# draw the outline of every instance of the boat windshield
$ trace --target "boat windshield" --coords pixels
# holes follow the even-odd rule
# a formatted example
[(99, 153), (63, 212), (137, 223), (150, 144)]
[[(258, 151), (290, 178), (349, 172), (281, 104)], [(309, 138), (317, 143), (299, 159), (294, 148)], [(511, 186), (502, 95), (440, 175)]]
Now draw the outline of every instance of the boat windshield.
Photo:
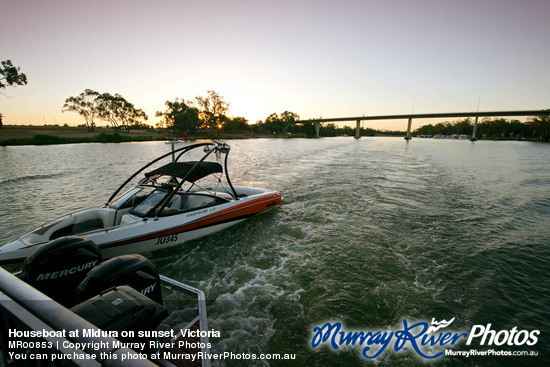
[(136, 193), (137, 194), (143, 189), (139, 187), (135, 187), (127, 191), (113, 202), (109, 203), (109, 206), (114, 209), (119, 209), (130, 206), (129, 202), (135, 197)]
[(166, 196), (169, 192), (165, 190), (161, 189), (156, 189), (143, 201), (138, 205), (130, 211), (130, 213), (143, 217), (150, 213), (152, 209), (154, 209)]

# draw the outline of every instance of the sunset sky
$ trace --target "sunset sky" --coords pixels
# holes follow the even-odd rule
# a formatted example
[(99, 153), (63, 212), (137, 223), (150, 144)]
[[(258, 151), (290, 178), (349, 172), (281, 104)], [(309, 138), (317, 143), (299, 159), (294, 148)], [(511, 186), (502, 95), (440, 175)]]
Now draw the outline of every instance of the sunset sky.
[[(155, 111), (164, 110), (164, 102), (178, 97), (190, 100), (213, 89), (230, 102), (229, 116), (244, 116), (251, 123), (264, 119), (274, 112), (293, 111), (303, 118), (419, 113), (475, 111), (479, 102), (482, 111), (550, 108), (550, 0), (479, 0), (449, 1), (445, 0), (265, 1), (257, 0), (213, 1), (162, 0), (156, 1), (7, 0), (0, 2), (0, 60), (10, 59), (28, 76), (28, 85), (4, 90), (0, 98), (0, 111), (4, 116), (4, 124), (80, 124), (84, 121), (75, 113), (60, 113), (65, 99), (89, 88), (100, 92), (119, 93), (149, 115), (149, 123), (156, 123)], [(395, 130), (406, 129), (406, 121), (367, 122), (365, 126)], [(413, 128), (424, 123), (415, 120)]]

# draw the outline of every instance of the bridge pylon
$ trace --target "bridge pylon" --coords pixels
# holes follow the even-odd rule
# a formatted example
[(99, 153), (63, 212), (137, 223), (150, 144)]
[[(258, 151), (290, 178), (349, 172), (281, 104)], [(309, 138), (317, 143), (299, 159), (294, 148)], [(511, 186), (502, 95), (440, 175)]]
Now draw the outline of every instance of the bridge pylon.
[(412, 117), (409, 117), (408, 120), (408, 124), (406, 137), (404, 139), (408, 141), (412, 139), (411, 134)]
[(360, 130), (360, 126), (361, 120), (357, 120), (356, 123), (355, 139), (360, 139), (361, 137)]

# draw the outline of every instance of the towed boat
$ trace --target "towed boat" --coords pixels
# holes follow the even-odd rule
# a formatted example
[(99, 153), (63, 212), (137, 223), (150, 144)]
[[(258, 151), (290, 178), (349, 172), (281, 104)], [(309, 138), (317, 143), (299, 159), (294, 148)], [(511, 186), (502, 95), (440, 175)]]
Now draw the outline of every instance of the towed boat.
[[(181, 244), (217, 232), (279, 205), (282, 200), (281, 193), (271, 190), (247, 187), (233, 186), (227, 171), (227, 164), (230, 147), (227, 143), (206, 142), (189, 145), (160, 156), (135, 172), (113, 193), (104, 206), (75, 212), (35, 228), (0, 247), (0, 264), (21, 262), (40, 246), (62, 237), (75, 235), (84, 236), (98, 245), (105, 259), (121, 255), (155, 251), (164, 248)], [(124, 188), (140, 175), (144, 175), (135, 186), (122, 194)], [(203, 157), (197, 160), (182, 160), (183, 157), (193, 156), (198, 151)], [(171, 162), (159, 165), (171, 157)]]

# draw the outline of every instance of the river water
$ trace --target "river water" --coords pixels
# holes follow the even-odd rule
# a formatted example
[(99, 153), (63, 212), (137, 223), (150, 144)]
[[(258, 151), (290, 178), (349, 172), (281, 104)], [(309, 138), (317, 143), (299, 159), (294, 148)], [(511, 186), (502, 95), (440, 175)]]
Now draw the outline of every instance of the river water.
[[(213, 352), (254, 353), (295, 353), (296, 361), (272, 361), (270, 365), (337, 366), (376, 365), (423, 365), (427, 363), (412, 350), (395, 352), (393, 343), (373, 362), (361, 356), (362, 346), (334, 349), (327, 346), (310, 348), (314, 327), (339, 320), (346, 330), (382, 331), (403, 329), (403, 318), (410, 322), (455, 319), (450, 329), (469, 333), (473, 325), (491, 324), (492, 330), (540, 330), (536, 346), (488, 346), (457, 344), (454, 350), (517, 350), (538, 351), (538, 357), (479, 356), (470, 358), (441, 356), (432, 365), (543, 365), (549, 361), (550, 336), (550, 145), (535, 143), (415, 139), (408, 143), (399, 138), (332, 138), (315, 140), (297, 139), (230, 140), (229, 172), (235, 185), (248, 185), (278, 189), (285, 198), (282, 206), (210, 237), (148, 255), (162, 273), (206, 291), (209, 326), (222, 332), (222, 338), (211, 338)], [(168, 151), (170, 147), (160, 142), (143, 143), (8, 147), (0, 147), (0, 243), (4, 243), (29, 226), (38, 224), (73, 210), (102, 204), (125, 178), (153, 158)], [(213, 365), (269, 365), (266, 361), (224, 360)]]

